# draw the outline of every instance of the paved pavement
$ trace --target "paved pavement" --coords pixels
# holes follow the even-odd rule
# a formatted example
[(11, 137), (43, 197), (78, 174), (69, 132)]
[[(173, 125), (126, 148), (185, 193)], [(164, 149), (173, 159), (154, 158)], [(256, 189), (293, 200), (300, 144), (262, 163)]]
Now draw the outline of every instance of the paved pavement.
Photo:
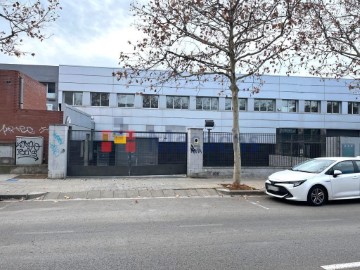
[(33, 199), (40, 200), (58, 200), (81, 199), (114, 199), (137, 198), (166, 197), (202, 197), (232, 195), (240, 195), (263, 194), (264, 186), (264, 180), (252, 179), (243, 179), (242, 183), (254, 188), (255, 191), (230, 192), (222, 185), (232, 184), (232, 179), (208, 178), (189, 178), (185, 176), (154, 176), (132, 177), (96, 177), (57, 179), (47, 179), (47, 175), (28, 175), (0, 174), (0, 200), (18, 199), (19, 200)]

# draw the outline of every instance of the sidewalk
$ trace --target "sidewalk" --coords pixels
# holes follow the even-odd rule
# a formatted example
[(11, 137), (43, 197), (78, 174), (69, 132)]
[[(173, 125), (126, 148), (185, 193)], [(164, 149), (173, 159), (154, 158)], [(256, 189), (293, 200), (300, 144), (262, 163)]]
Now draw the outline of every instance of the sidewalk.
[(47, 179), (47, 175), (22, 175), (2, 174), (0, 177), (0, 200), (17, 199), (57, 200), (80, 199), (142, 198), (155, 197), (187, 197), (198, 196), (203, 197), (212, 196), (262, 194), (264, 189), (264, 180), (246, 179), (242, 180), (242, 184), (248, 185), (256, 189), (255, 191), (243, 191), (235, 193), (224, 192), (222, 184), (231, 184), (232, 179), (209, 178), (210, 179), (198, 178), (188, 178), (185, 176), (158, 176), (124, 177), (91, 177), (77, 178), (57, 179)]

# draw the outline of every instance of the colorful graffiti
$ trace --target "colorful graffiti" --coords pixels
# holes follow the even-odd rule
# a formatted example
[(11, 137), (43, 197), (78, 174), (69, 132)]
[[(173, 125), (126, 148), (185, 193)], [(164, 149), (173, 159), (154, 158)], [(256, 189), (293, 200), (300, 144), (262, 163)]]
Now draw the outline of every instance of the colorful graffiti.
[(52, 137), (52, 142), (50, 142), (49, 147), (53, 155), (56, 157), (61, 156), (59, 155), (65, 152), (65, 151), (63, 148), (61, 151), (60, 147), (64, 142), (60, 135), (55, 132), (53, 132)]

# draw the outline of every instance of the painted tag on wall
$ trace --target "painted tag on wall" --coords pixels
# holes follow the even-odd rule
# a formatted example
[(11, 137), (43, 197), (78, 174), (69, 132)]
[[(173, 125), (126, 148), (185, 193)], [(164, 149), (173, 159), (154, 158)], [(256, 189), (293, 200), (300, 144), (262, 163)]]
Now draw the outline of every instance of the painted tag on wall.
[(42, 164), (43, 156), (43, 147), (44, 141), (43, 137), (27, 137), (17, 136), (16, 139), (16, 146), (15, 150), (16, 160), (16, 165), (35, 165)]

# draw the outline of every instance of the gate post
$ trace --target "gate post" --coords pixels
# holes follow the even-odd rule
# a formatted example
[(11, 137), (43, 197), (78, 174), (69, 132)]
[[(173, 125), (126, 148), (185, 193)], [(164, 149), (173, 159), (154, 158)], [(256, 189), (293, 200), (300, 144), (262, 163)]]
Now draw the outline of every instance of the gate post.
[(197, 177), (204, 177), (203, 162), (203, 129), (199, 128), (189, 128), (188, 131), (187, 155), (187, 176), (196, 178)]
[(67, 161), (68, 143), (68, 125), (49, 125), (49, 137), (48, 170), (48, 178), (53, 179), (60, 178), (65, 180), (67, 173), (67, 165), (68, 159)]

